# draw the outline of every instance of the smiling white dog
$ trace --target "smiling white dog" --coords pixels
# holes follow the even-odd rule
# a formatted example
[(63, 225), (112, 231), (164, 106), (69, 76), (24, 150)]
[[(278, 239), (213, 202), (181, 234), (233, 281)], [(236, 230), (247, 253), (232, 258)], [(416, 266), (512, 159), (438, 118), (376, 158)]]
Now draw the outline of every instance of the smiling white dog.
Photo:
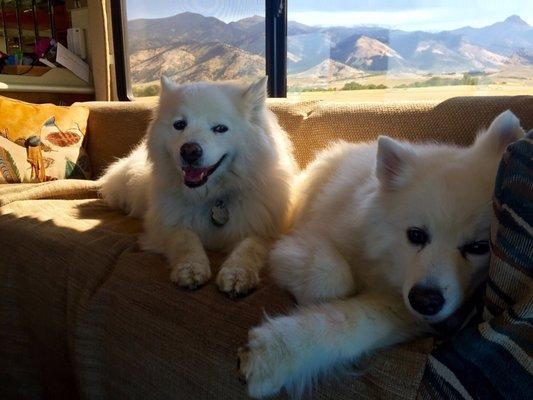
[(249, 394), (254, 397), (270, 396), (283, 388), (299, 393), (321, 371), (337, 364), (354, 360), (365, 353), (414, 338), (429, 331), (429, 324), (441, 321), (451, 315), (486, 275), (489, 259), (489, 228), (491, 217), (491, 198), (498, 163), (506, 146), (524, 135), (518, 119), (509, 110), (496, 118), (486, 132), (482, 133), (471, 147), (463, 148), (435, 144), (417, 145), (380, 137), (377, 143), (367, 144), (339, 143), (323, 153), (303, 172), (299, 184), (300, 198), (294, 230), (278, 242), (271, 254), (272, 273), (277, 282), (292, 293), (303, 307), (292, 315), (271, 319), (250, 331), (248, 345), (239, 350), (240, 370), (247, 381)]
[(243, 295), (258, 284), (260, 269), (266, 261), (270, 241), (278, 237), (284, 226), (289, 210), (290, 184), (296, 168), (289, 140), (274, 116), (266, 107), (266, 77), (248, 85), (229, 83), (197, 83), (177, 85), (162, 77), (162, 90), (156, 115), (149, 128), (146, 139), (128, 156), (111, 165), (100, 180), (102, 196), (107, 203), (135, 217), (144, 218), (145, 233), (141, 239), (141, 248), (165, 254), (171, 266), (171, 280), (184, 287), (195, 288), (205, 283), (211, 276), (209, 261), (204, 249), (232, 251), (222, 266), (216, 281), (222, 291), (235, 295)]

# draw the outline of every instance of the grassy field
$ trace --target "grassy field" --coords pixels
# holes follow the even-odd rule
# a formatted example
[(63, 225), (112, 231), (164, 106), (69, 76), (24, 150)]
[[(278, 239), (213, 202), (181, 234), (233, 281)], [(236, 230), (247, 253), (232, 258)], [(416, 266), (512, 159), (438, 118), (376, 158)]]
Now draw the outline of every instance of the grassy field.
[(491, 85), (485, 85), (473, 86), (469, 85), (432, 87), (406, 88), (403, 89), (397, 88), (366, 90), (321, 91), (307, 92), (288, 92), (288, 98), (290, 99), (303, 101), (308, 100), (352, 101), (365, 102), (376, 102), (429, 101), (442, 101), (453, 97), (464, 96), (503, 96), (526, 95), (533, 95), (533, 86), (512, 84), (495, 84)]
[[(431, 101), (440, 102), (453, 97), (468, 96), (503, 96), (526, 95), (533, 95), (533, 86), (519, 85), (493, 85), (473, 86), (465, 85), (463, 86), (450, 86), (411, 88), (398, 89), (400, 88), (385, 89), (359, 90), (316, 91), (312, 92), (288, 92), (288, 99), (301, 101), (312, 100), (345, 101), (370, 102), (400, 102)], [(137, 99), (152, 99), (155, 97), (137, 97)]]
[[(296, 84), (288, 77), (289, 89), (288, 98), (295, 100), (310, 100), (353, 101), (363, 102), (442, 101), (453, 97), (464, 96), (494, 96), (533, 95), (533, 66), (525, 67), (517, 67), (513, 66), (491, 74), (473, 75), (458, 73), (438, 75), (403, 73), (369, 74), (355, 79), (341, 80), (335, 80), (333, 76), (310, 78), (306, 81), (302, 80)], [(159, 84), (158, 80), (140, 84), (134, 84), (133, 89), (135, 96), (152, 96), (157, 95)], [(375, 85), (385, 85), (387, 89), (376, 89), (342, 90), (346, 84)], [(313, 89), (313, 91), (294, 91), (298, 88)], [(399, 86), (414, 86), (419, 84), (423, 87), (410, 87), (400, 88)], [(440, 83), (446, 86), (432, 86)]]
[[(416, 101), (442, 101), (453, 97), (464, 96), (494, 96), (533, 95), (533, 66), (510, 66), (499, 71), (488, 74), (472, 75), (460, 73), (443, 74), (439, 75), (404, 73), (392, 73), (367, 75), (350, 81), (366, 85), (370, 84), (387, 86), (387, 89), (358, 90), (340, 90), (349, 81), (336, 81), (331, 77), (324, 77), (324, 86), (337, 89), (333, 91), (313, 91), (289, 92), (288, 97), (292, 99), (307, 100), (317, 99), (339, 101), (381, 102)], [(448, 84), (444, 86), (434, 86), (429, 83), (437, 78)], [(414, 86), (415, 83), (426, 83), (420, 87), (398, 88), (402, 85)], [(457, 84), (453, 81), (464, 79), (466, 75), (468, 84)], [(311, 80), (304, 87), (316, 87), (315, 82)]]

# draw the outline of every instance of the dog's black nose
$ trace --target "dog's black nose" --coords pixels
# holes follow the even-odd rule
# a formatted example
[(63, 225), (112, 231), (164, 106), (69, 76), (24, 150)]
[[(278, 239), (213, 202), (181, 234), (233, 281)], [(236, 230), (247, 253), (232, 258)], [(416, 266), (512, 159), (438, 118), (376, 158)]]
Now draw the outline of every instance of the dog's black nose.
[(192, 164), (201, 158), (203, 153), (202, 147), (198, 143), (192, 142), (187, 142), (181, 146), (180, 150), (180, 154), (183, 160), (187, 163)]
[(440, 290), (434, 287), (426, 287), (421, 285), (417, 285), (410, 289), (408, 296), (409, 302), (413, 309), (420, 313), (420, 314), (429, 316), (437, 314), (442, 308), (445, 302), (444, 298)]

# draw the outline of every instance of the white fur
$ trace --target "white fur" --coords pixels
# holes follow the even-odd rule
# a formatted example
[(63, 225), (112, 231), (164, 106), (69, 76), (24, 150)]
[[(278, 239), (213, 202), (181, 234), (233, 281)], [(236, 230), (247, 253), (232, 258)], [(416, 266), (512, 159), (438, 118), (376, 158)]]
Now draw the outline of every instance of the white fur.
[[(247, 380), (249, 393), (253, 398), (271, 395), (283, 388), (299, 393), (321, 371), (342, 362), (351, 361), (370, 351), (408, 340), (428, 331), (430, 323), (438, 322), (451, 315), (486, 274), (490, 255), (462, 255), (459, 247), (468, 242), (489, 239), (491, 199), (497, 167), (506, 145), (524, 135), (517, 118), (509, 110), (499, 116), (470, 148), (431, 144), (411, 144), (380, 136), (378, 143), (360, 144), (337, 143), (320, 155), (301, 175), (298, 186), (300, 196), (294, 229), (275, 245), (270, 258), (273, 276), (278, 283), (292, 293), (303, 308), (290, 316), (271, 319), (250, 331), (248, 346), (240, 350), (241, 372)], [(430, 283), (441, 289), (445, 302), (441, 311), (430, 317), (424, 317), (412, 309), (407, 296), (413, 285)], [(431, 241), (421, 249), (408, 241), (406, 232), (409, 227), (425, 227), (430, 234)]]
[[(266, 261), (269, 242), (278, 237), (286, 223), (290, 202), (290, 185), (295, 169), (290, 142), (273, 115), (266, 107), (266, 79), (261, 79), (249, 85), (230, 83), (196, 83), (177, 86), (163, 77), (159, 107), (145, 139), (130, 155), (111, 165), (100, 180), (102, 197), (112, 206), (120, 208), (132, 216), (144, 219), (145, 234), (141, 239), (142, 248), (165, 254), (171, 266), (171, 279), (180, 285), (194, 288), (206, 282), (211, 274), (208, 259), (203, 248), (211, 250), (233, 251), (221, 268), (217, 280), (220, 289), (231, 294), (244, 294), (258, 284), (260, 269)], [(202, 166), (213, 166), (224, 154), (228, 155), (203, 186), (191, 188), (184, 185), (180, 147), (187, 142), (196, 142), (203, 147)], [(219, 228), (211, 222), (211, 209), (221, 198), (229, 212), (229, 221)], [(178, 120), (187, 120), (187, 127), (181, 131), (174, 129), (173, 123)], [(223, 133), (216, 133), (211, 129), (218, 124), (225, 124), (230, 129)]]

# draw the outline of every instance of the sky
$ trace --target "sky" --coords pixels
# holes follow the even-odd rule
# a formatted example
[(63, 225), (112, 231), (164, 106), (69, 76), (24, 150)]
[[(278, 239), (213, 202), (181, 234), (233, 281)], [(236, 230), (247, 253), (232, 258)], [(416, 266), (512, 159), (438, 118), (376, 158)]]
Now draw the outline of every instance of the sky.
[[(363, 25), (378, 26), (411, 31), (415, 30), (438, 31), (454, 29), (465, 26), (482, 27), (503, 20), (511, 15), (517, 15), (533, 26), (533, 0), (354, 0), (288, 0), (288, 19), (314, 26), (348, 26)], [(226, 22), (233, 21), (254, 15), (264, 15), (264, 0), (125, 0), (128, 20), (140, 18), (157, 18), (174, 15), (182, 12), (189, 11), (216, 17)]]

